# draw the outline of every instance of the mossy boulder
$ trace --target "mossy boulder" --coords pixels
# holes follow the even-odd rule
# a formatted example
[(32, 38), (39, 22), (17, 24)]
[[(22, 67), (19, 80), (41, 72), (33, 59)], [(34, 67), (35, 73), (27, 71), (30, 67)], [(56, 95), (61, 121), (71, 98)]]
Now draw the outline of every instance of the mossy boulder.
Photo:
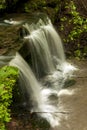
[(19, 72), (17, 68), (9, 66), (5, 66), (1, 68), (0, 69), (0, 130), (5, 130), (5, 123), (10, 121), (11, 117), (10, 119), (10, 108), (9, 108), (12, 102), (12, 92), (13, 88), (15, 85), (18, 78), (18, 76)]

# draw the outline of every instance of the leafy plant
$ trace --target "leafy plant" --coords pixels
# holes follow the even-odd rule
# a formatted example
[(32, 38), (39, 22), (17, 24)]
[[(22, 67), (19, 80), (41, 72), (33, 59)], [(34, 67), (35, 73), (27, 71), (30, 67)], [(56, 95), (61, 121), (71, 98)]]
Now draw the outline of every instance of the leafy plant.
[(6, 1), (4, 0), (0, 0), (0, 10), (6, 8)]
[[(87, 18), (85, 18), (81, 16), (80, 15), (80, 14), (77, 10), (77, 8), (74, 2), (72, 1), (69, 2), (71, 3), (66, 3), (65, 5), (65, 9), (68, 15), (63, 15), (65, 16), (60, 19), (61, 21), (61, 25), (60, 29), (61, 31), (65, 31), (65, 33), (67, 32), (66, 38), (63, 39), (64, 42), (70, 44), (72, 41), (74, 45), (75, 42), (75, 45), (77, 49), (77, 51), (75, 48), (74, 52), (75, 56), (81, 58), (85, 56), (87, 52), (83, 50), (85, 50), (85, 45), (83, 49), (81, 48), (83, 47), (80, 47), (81, 46), (81, 42), (78, 40), (76, 39), (80, 39), (80, 38), (83, 33), (87, 33)], [(76, 44), (77, 41), (77, 46)], [(66, 29), (67, 27), (67, 31)], [(79, 47), (78, 46), (79, 44)]]
[(87, 32), (87, 19), (84, 19), (84, 18), (80, 16), (79, 12), (77, 12), (76, 7), (73, 1), (70, 2), (70, 7), (66, 6), (66, 8), (70, 8), (71, 9), (70, 13), (72, 17), (72, 21), (70, 22), (72, 22), (74, 26), (73, 29), (68, 36), (68, 37), (70, 40), (74, 40), (75, 38), (79, 37), (81, 33), (86, 32)]
[(6, 66), (0, 69), (0, 130), (5, 130), (5, 123), (10, 121), (11, 117), (10, 116), (10, 110), (9, 106), (11, 105), (12, 99), (12, 91), (13, 87), (15, 84), (18, 77), (18, 69), (14, 67), (8, 66)]
[(30, 12), (40, 9), (44, 8), (43, 9), (47, 8), (46, 7), (46, 1), (45, 0), (39, 1), (41, 0), (36, 0), (34, 1), (30, 1), (27, 3), (25, 3), (25, 12)]

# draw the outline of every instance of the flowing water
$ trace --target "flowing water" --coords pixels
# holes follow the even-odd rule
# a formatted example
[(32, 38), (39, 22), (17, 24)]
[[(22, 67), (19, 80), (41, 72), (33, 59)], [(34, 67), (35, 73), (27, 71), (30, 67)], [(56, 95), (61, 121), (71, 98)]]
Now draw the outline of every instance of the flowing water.
[[(58, 121), (58, 117), (56, 120), (56, 117), (57, 114), (54, 113), (57, 113), (58, 109), (58, 95), (57, 91), (53, 88), (48, 88), (45, 86), (41, 85), (35, 77), (32, 71), (29, 66), (26, 62), (21, 56), (19, 53), (16, 53), (16, 55), (14, 59), (10, 61), (9, 65), (13, 66), (17, 66), (15, 67), (19, 68), (20, 72), (20, 76), (22, 91), (26, 94), (30, 96), (28, 97), (27, 95), (27, 98), (31, 97), (30, 98), (30, 99), (33, 105), (32, 112), (36, 112), (39, 115), (43, 117), (53, 126), (57, 125)], [(28, 98), (27, 100), (28, 102)]]
[(44, 30), (41, 30), (37, 29), (37, 30), (32, 32), (29, 36), (25, 37), (28, 41), (29, 39), (29, 43), (28, 45), (30, 49), (32, 57), (32, 62), (33, 60), (32, 64), (33, 62), (33, 67), (35, 71), (37, 76), (40, 77), (47, 74), (51, 73), (56, 70), (55, 69), (54, 65), (52, 61), (51, 55), (48, 44), (47, 45), (47, 40), (45, 35), (43, 31)]
[[(33, 71), (29, 66), (29, 65), (22, 57), (19, 53), (16, 53), (16, 55), (9, 63), (9, 65), (16, 66), (20, 71), (20, 76), (19, 78), (22, 94), (27, 97), (27, 100), (28, 104), (31, 100), (32, 104), (32, 112), (36, 112), (39, 115), (44, 118), (50, 123), (51, 127), (53, 127), (58, 126), (61, 117), (60, 117), (58, 109), (58, 95), (60, 90), (64, 87), (64, 83), (67, 81), (70, 76), (72, 76), (73, 72), (75, 69), (76, 68), (66, 62), (66, 60), (62, 44), (61, 40), (58, 34), (55, 30), (49, 18), (47, 16), (46, 21), (45, 21), (41, 19), (38, 20), (37, 23), (27, 24), (29, 23), (25, 23), (22, 25), (23, 31), (22, 29), (23, 36), (23, 40), (26, 42), (30, 52), (31, 52), (31, 56), (33, 68)], [(0, 61), (2, 58), (4, 57), (0, 57)]]
[(29, 51), (31, 51), (32, 60), (33, 68), (34, 72), (35, 72), (37, 77), (40, 78), (46, 75), (54, 73), (57, 69), (58, 70), (62, 71), (62, 74), (71, 73), (71, 69), (72, 71), (74, 68), (74, 67), (67, 63), (66, 60), (63, 47), (62, 42), (60, 37), (54, 28), (49, 18), (46, 18), (46, 19), (45, 23), (41, 18), (37, 23), (33, 23), (29, 25), (28, 23), (24, 24), (23, 27), (27, 30), (27, 34), (24, 34), (24, 39), (27, 43), (27, 45), (29, 49)]

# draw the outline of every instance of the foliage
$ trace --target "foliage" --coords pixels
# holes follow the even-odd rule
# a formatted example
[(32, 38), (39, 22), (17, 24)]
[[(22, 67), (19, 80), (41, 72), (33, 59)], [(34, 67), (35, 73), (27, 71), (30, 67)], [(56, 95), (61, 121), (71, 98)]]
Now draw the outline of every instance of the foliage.
[[(87, 18), (82, 17), (77, 10), (76, 6), (73, 1), (70, 1), (70, 3), (66, 3), (65, 5), (65, 9), (67, 13), (67, 15), (63, 15), (65, 16), (60, 19), (61, 21), (61, 28), (60, 28), (62, 32), (66, 31), (65, 34), (66, 32), (66, 38), (65, 38), (62, 40), (66, 43), (70, 43), (72, 42), (74, 43), (77, 42), (77, 43), (76, 48), (78, 48), (74, 50), (74, 55), (77, 57), (81, 58), (87, 55), (86, 47), (85, 45), (82, 51), (82, 49), (80, 41), (78, 40), (78, 43), (77, 41), (78, 38), (79, 40), (80, 39), (82, 34), (85, 33), (87, 33)], [(68, 33), (67, 33), (66, 29), (69, 30)]]
[(11, 0), (13, 1), (9, 0), (0, 0), (0, 12), (2, 10), (6, 10), (4, 9), (15, 6), (18, 0)]
[(24, 11), (30, 13), (35, 12), (43, 12), (47, 14), (48, 14), (54, 24), (56, 17), (58, 10), (59, 12), (60, 6), (60, 0), (48, 0), (50, 1), (44, 0), (32, 0), (34, 1), (31, 0), (25, 3), (25, 5), (24, 9), (26, 10)]
[(69, 8), (68, 4), (66, 4), (65, 8), (68, 8), (66, 9), (70, 8), (70, 16), (71, 14), (72, 18), (72, 19), (68, 21), (72, 23), (73, 23), (74, 26), (73, 29), (68, 36), (68, 39), (66, 40), (73, 40), (78, 37), (79, 37), (82, 32), (87, 32), (87, 19), (84, 19), (84, 18), (80, 16), (79, 12), (77, 12), (76, 7), (73, 1), (70, 2), (70, 6)]
[(41, 0), (33, 0), (35, 1), (30, 1), (27, 3), (25, 3), (25, 12), (29, 12), (29, 13), (33, 11), (37, 10), (41, 8), (46, 8), (46, 1), (45, 0), (39, 1)]
[(7, 1), (3, 0), (0, 0), (0, 10), (3, 9), (7, 8), (6, 7), (6, 3), (5, 2)]
[(18, 69), (14, 67), (8, 66), (6, 66), (0, 69), (0, 130), (5, 130), (5, 123), (10, 121), (11, 117), (10, 116), (10, 109), (9, 107), (12, 101), (12, 90), (14, 85), (15, 85), (18, 75)]

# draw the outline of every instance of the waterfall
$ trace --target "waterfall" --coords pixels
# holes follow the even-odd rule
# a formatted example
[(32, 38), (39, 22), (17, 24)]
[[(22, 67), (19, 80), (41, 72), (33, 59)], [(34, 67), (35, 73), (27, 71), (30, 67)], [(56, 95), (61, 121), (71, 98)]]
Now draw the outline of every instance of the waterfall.
[[(54, 113), (57, 113), (58, 109), (58, 94), (56, 90), (52, 88), (48, 88), (45, 86), (44, 86), (38, 82), (38, 81), (35, 77), (35, 76), (29, 66), (26, 62), (21, 56), (19, 53), (16, 53), (16, 55), (9, 63), (9, 65), (17, 67), (20, 71), (20, 77), (19, 77), (21, 81), (22, 89), (27, 95), (29, 95), (31, 101), (33, 105), (32, 112), (35, 112), (42, 117), (43, 117), (49, 122), (51, 126), (54, 126), (58, 124), (58, 119), (57, 114)], [(28, 96), (27, 97), (28, 99)]]
[[(33, 69), (30, 68), (29, 65), (17, 51), (16, 55), (13, 57), (0, 56), (0, 65), (8, 64), (6, 63), (9, 62), (9, 65), (14, 66), (15, 66), (20, 70), (20, 74), (19, 78), (22, 94), (28, 99), (26, 99), (28, 103), (32, 102), (32, 112), (35, 112), (40, 116), (44, 118), (50, 123), (51, 127), (59, 126), (58, 125), (60, 121), (60, 118), (58, 110), (58, 94), (64, 85), (65, 81), (71, 76), (72, 76), (74, 70), (76, 70), (76, 68), (67, 62), (66, 61), (66, 60), (63, 48), (62, 42), (58, 34), (54, 28), (49, 18), (47, 17), (45, 21), (40, 18), (36, 23), (29, 24), (27, 21), (27, 23), (23, 23), (22, 27), (23, 29), (21, 34), (23, 39), (27, 44), (27, 48), (28, 47), (31, 54), (32, 63)], [(10, 24), (14, 23), (12, 20)], [(9, 22), (7, 21), (5, 20), (5, 22)], [(19, 23), (20, 22), (15, 22), (17, 23)]]
[(40, 91), (41, 87), (37, 80), (36, 79), (28, 64), (26, 62), (21, 56), (19, 53), (16, 53), (16, 54), (15, 58), (10, 61), (9, 64), (9, 65), (17, 67), (20, 71), (20, 78), (19, 76), (21, 83), (22, 86), (21, 86), (25, 93), (26, 90), (27, 92), (27, 94), (29, 94), (31, 98), (32, 102), (34, 99), (34, 103), (40, 104), (41, 94), (40, 96)]
[[(26, 23), (23, 26), (23, 28), (25, 28), (27, 33), (25, 34), (24, 35), (24, 39), (27, 43), (28, 48), (31, 53), (32, 59), (33, 69), (36, 74), (36, 76), (40, 78), (46, 75), (52, 74), (53, 73), (58, 70), (62, 71), (62, 75), (63, 74), (67, 76), (66, 79), (75, 68), (71, 65), (66, 62), (66, 60), (63, 47), (62, 42), (60, 37), (54, 28), (49, 18), (47, 17), (45, 22), (41, 19), (39, 19), (37, 23), (33, 23), (29, 25), (30, 24)], [(66, 74), (67, 72), (67, 75)]]
[(44, 26), (41, 27), (44, 29), (44, 32), (46, 36), (50, 50), (53, 58), (56, 58), (58, 61), (58, 58), (60, 62), (65, 62), (65, 56), (62, 43), (61, 39), (59, 35), (56, 31), (51, 22), (49, 18), (48, 20), (48, 24)]
[[(29, 30), (30, 35), (29, 35), (25, 37), (24, 37), (27, 41), (28, 42), (28, 46), (30, 49), (32, 58), (33, 68), (36, 73), (36, 75), (40, 78), (45, 75), (49, 74), (55, 71), (55, 68), (51, 57), (51, 53), (48, 45), (48, 42), (45, 35), (44, 31), (41, 29), (33, 30), (32, 28), (36, 26), (32, 24), (31, 26), (28, 26), (28, 24), (25, 24), (24, 27), (27, 28), (28, 32)], [(38, 26), (37, 24), (36, 29)]]

